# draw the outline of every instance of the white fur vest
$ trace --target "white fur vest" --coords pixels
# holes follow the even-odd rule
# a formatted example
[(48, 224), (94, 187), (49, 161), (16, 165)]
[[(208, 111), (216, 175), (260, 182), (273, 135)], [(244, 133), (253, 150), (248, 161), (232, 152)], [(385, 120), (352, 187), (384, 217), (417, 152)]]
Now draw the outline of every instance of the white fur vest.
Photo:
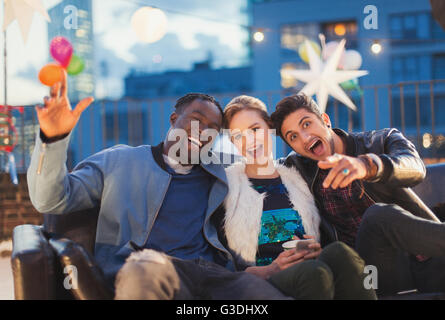
[[(250, 265), (254, 265), (258, 246), (259, 236), (261, 228), (261, 218), (263, 211), (263, 201), (266, 193), (261, 194), (254, 189), (245, 172), (245, 164), (241, 162), (234, 164), (226, 169), (229, 191), (225, 201), (225, 207), (226, 211), (224, 223), (224, 227), (229, 247), (243, 260)], [(320, 222), (320, 216), (313, 197), (306, 183), (297, 170), (276, 164), (276, 168), (288, 192), (290, 202), (301, 217), (306, 234), (314, 236), (320, 242), (319, 228)]]

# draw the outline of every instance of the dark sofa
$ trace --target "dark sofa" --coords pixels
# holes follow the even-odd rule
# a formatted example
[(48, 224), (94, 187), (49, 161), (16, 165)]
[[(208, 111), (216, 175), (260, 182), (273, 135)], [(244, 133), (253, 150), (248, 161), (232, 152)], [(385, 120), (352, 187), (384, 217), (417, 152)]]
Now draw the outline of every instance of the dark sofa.
[[(94, 209), (62, 215), (44, 215), (44, 225), (20, 225), (15, 228), (13, 234), (13, 250), (11, 259), (14, 281), (15, 299), (26, 299), (113, 299), (113, 290), (105, 280), (101, 270), (95, 263), (93, 257), (98, 211), (98, 207)], [(428, 165), (426, 179), (413, 189), (421, 198), (442, 220), (445, 216), (440, 217), (445, 199), (445, 164)], [(426, 294), (411, 293), (381, 298), (386, 299), (444, 299), (445, 295), (441, 293), (430, 293)], [(77, 284), (72, 283), (69, 269), (72, 265), (76, 266), (77, 278)]]

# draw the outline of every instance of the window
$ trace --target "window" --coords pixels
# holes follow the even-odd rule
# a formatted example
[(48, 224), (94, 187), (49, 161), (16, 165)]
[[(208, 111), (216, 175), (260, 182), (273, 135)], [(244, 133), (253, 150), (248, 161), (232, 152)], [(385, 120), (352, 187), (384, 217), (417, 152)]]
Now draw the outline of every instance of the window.
[(308, 24), (284, 25), (281, 29), (281, 46), (284, 53), (289, 50), (294, 54), (298, 55), (298, 51), (299, 47), (304, 41), (306, 39), (312, 40), (318, 43), (318, 34), (320, 33), (320, 29), (319, 25), (314, 23)]
[(358, 45), (357, 38), (357, 31), (358, 33), (357, 23), (354, 21), (338, 21), (340, 22), (335, 22), (323, 24), (322, 28), (323, 32), (326, 38), (326, 42), (333, 41), (338, 41), (342, 39), (346, 39), (346, 46), (350, 49), (356, 49)]
[(445, 54), (441, 54), (437, 55), (434, 55), (433, 58), (433, 79), (445, 79)]
[(430, 37), (429, 19), (428, 14), (424, 13), (412, 13), (414, 14), (394, 15), (390, 16), (390, 26), (391, 38), (396, 39), (426, 39)]
[(391, 38), (396, 39), (392, 42), (400, 44), (404, 42), (398, 42), (397, 40), (436, 39), (445, 39), (445, 32), (436, 21), (435, 21), (430, 12), (421, 12), (417, 13), (390, 15), (390, 28)]
[(402, 24), (403, 38), (407, 38), (409, 39), (413, 38), (418, 38), (417, 33), (417, 16), (413, 15), (405, 15), (402, 20)]
[(291, 63), (284, 63), (281, 68), (280, 72), (281, 76), (281, 86), (286, 89), (296, 87), (298, 83), (298, 80), (293, 77), (286, 74), (286, 71), (304, 69), (308, 69), (307, 65), (303, 63), (299, 64)]
[(415, 56), (409, 55), (407, 56), (396, 56), (392, 57), (391, 62), (391, 75), (392, 83), (396, 83), (404, 81), (409, 81), (425, 79), (428, 77), (426, 68), (422, 68), (422, 72), (420, 66), (425, 65), (424, 56)]
[(319, 44), (319, 34), (322, 33), (326, 36), (326, 42), (333, 41), (338, 41), (344, 38), (348, 41), (346, 45), (348, 49), (356, 49), (358, 44), (357, 41), (357, 32), (358, 30), (356, 21), (338, 21), (340, 22), (329, 23), (321, 25), (316, 23), (295, 24), (289, 25), (283, 25), (281, 29), (281, 40), (282, 56), (287, 59), (293, 59), (297, 62), (304, 63), (299, 56), (298, 51), (301, 44), (307, 39), (315, 42)]
[(426, 39), (430, 38), (431, 30), (431, 22), (430, 24), (431, 17), (429, 14), (425, 13), (418, 15), (417, 20), (417, 24), (418, 29), (417, 30), (417, 34), (420, 39)]
[(435, 39), (445, 39), (445, 32), (436, 20), (431, 16), (430, 17), (431, 24), (432, 38)]
[(406, 80), (419, 80), (419, 64), (418, 57), (414, 56), (408, 56), (404, 58), (404, 70), (406, 78)]
[(398, 16), (395, 16), (390, 18), (390, 27), (391, 37), (395, 39), (401, 39), (403, 38), (402, 23), (402, 18)]

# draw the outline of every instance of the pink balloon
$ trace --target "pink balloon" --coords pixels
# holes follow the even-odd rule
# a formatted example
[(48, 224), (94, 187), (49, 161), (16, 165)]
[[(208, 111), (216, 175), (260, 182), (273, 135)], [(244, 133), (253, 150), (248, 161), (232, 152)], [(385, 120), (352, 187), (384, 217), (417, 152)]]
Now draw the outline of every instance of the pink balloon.
[(326, 44), (322, 53), (323, 59), (326, 60), (331, 56), (339, 44), (339, 42), (335, 41), (331, 41), (327, 43)]
[(53, 39), (52, 40), (50, 44), (50, 53), (53, 58), (60, 63), (62, 67), (66, 68), (69, 64), (73, 53), (73, 48), (71, 44), (66, 38), (59, 36), (58, 36)]
[[(326, 43), (325, 47), (322, 53), (323, 59), (327, 60), (334, 52), (339, 44), (339, 42), (335, 41), (331, 41), (327, 43)], [(340, 59), (338, 67), (339, 69), (343, 69), (343, 67), (345, 59), (345, 51), (343, 51), (343, 52)]]

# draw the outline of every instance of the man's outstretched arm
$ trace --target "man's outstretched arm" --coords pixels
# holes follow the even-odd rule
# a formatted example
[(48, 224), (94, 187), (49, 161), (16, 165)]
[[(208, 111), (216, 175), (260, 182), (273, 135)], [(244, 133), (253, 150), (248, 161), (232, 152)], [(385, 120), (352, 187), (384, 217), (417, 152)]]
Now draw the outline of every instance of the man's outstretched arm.
[(413, 143), (406, 138), (398, 129), (390, 129), (384, 139), (384, 153), (379, 155), (379, 156), (383, 163), (383, 172), (379, 181), (400, 187), (412, 187), (422, 182), (426, 174), (426, 168)]
[(67, 151), (71, 133), (78, 121), (82, 112), (92, 103), (93, 97), (82, 100), (73, 111), (67, 96), (67, 85), (66, 72), (64, 71), (63, 81), (51, 87), (51, 96), (44, 99), (44, 107), (35, 107), (40, 125), (40, 131), (37, 136), (35, 147), (27, 174), (29, 193), (31, 201), (38, 211), (46, 213), (60, 213), (91, 208), (99, 204), (103, 186), (103, 174), (100, 168), (104, 166), (105, 156), (102, 152), (92, 156), (79, 164), (72, 173), (68, 173), (66, 166)]
[[(381, 131), (377, 136), (373, 136), (372, 139), (377, 140), (380, 147), (376, 153), (368, 153), (357, 157), (353, 157), (341, 154), (336, 154), (327, 158), (326, 160), (318, 162), (318, 166), (323, 169), (331, 169), (323, 184), (324, 188), (331, 187), (335, 189), (339, 187), (343, 188), (349, 185), (355, 180), (365, 180), (369, 182), (376, 182), (383, 183), (397, 187), (412, 187), (424, 180), (426, 172), (423, 162), (413, 144), (407, 139), (396, 129), (386, 129)], [(368, 141), (368, 144), (373, 144)]]
[(103, 188), (103, 173), (102, 168), (105, 166), (106, 156), (103, 152), (98, 153), (86, 159), (77, 165), (71, 173), (68, 173), (66, 165), (68, 147), (71, 134), (55, 142), (47, 143), (43, 142), (39, 133), (36, 139), (36, 144), (31, 158), (31, 162), (27, 174), (28, 186), (30, 199), (35, 208), (42, 213), (64, 213), (92, 208), (99, 205)]

